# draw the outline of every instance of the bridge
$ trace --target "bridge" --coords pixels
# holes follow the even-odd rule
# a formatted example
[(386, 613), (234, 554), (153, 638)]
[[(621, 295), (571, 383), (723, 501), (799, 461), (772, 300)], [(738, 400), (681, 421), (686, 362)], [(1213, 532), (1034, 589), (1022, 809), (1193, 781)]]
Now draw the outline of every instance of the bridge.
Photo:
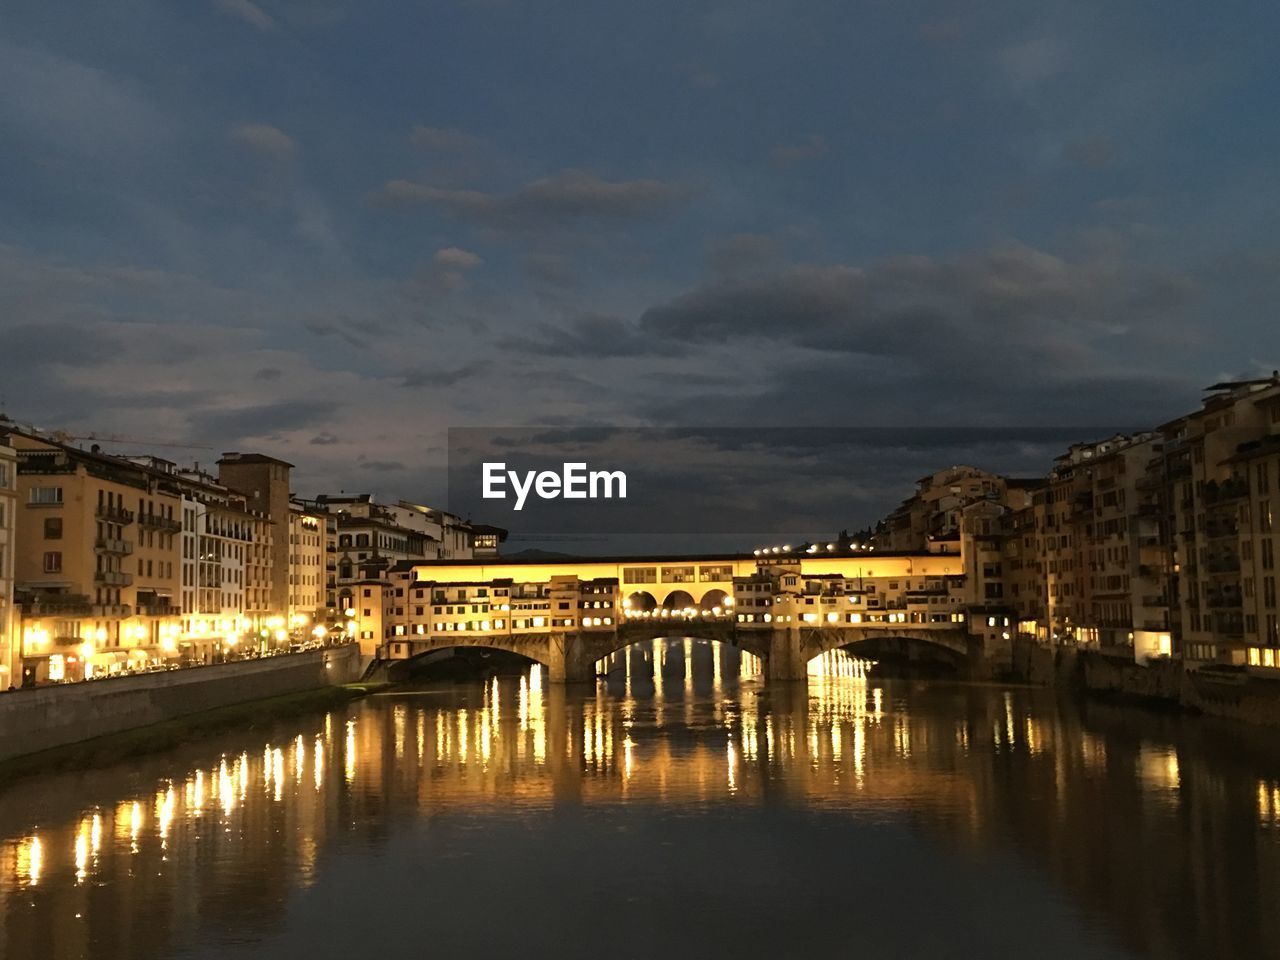
[(470, 561), (409, 564), (393, 569), (381, 595), (378, 656), (386, 661), (410, 661), (453, 648), (485, 648), (509, 652), (545, 665), (550, 682), (592, 681), (599, 661), (632, 644), (665, 637), (705, 639), (730, 644), (762, 658), (769, 680), (804, 680), (810, 660), (834, 649), (869, 644), (935, 650), (977, 673), (990, 664), (994, 650), (1009, 639), (1009, 615), (969, 602), (962, 557), (954, 553), (839, 556), (829, 554), (792, 556), (714, 555), (667, 557), (582, 558), (548, 561)]

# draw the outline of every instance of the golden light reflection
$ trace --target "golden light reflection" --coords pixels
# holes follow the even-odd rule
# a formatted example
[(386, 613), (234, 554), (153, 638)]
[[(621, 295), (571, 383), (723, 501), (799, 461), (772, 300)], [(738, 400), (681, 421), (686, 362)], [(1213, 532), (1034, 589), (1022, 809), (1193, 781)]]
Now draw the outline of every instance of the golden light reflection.
[(397, 704), (393, 710), (394, 752), (397, 759), (403, 759), (405, 750), (407, 719), (407, 707), (403, 704)]
[[(169, 902), (156, 891), (179, 877), (222, 883), (224, 868), (262, 876), (262, 857), (280, 857), (282, 887), (322, 879), (333, 836), (391, 813), (546, 809), (556, 804), (614, 804), (622, 823), (626, 804), (673, 803), (701, 809), (732, 796), (734, 804), (781, 802), (835, 808), (841, 804), (895, 816), (921, 811), (971, 839), (988, 827), (985, 804), (1007, 819), (1009, 809), (991, 791), (1018, 788), (1064, 817), (1067, 803), (1122, 791), (1171, 791), (1202, 773), (1185, 751), (1158, 739), (1116, 738), (1031, 714), (1030, 695), (994, 692), (977, 707), (956, 696), (957, 711), (928, 716), (939, 700), (916, 697), (916, 687), (872, 687), (854, 660), (834, 657), (801, 688), (734, 687), (733, 650), (713, 645), (709, 652), (695, 645), (699, 668), (694, 697), (674, 683), (676, 664), (669, 662), (666, 711), (641, 678), (637, 695), (618, 696), (620, 677), (578, 695), (553, 686), (543, 698), (539, 668), (472, 688), (457, 700), (473, 707), (438, 707), (439, 700), (375, 697), (332, 718), (301, 720), (278, 742), (221, 756), (195, 745), (190, 770), (155, 767), (155, 779), (127, 787), (140, 799), (105, 800), (102, 815), (79, 801), (60, 823), (25, 824), (9, 839), (0, 892), (41, 884), (40, 894), (82, 886), (75, 910), (102, 897), (84, 893), (96, 884), (113, 887), (122, 902)], [(1280, 783), (1249, 776), (1232, 796), (1231, 810), (1257, 809), (1257, 824), (1280, 828)], [(646, 643), (623, 657), (642, 679), (646, 653), (656, 674), (666, 656), (680, 657), (682, 644), (671, 642), (667, 651)], [(1081, 780), (1080, 759), (1107, 782), (1054, 792), (1066, 776)], [(988, 735), (1002, 745), (999, 778), (990, 776)], [(200, 819), (208, 773), (212, 811), (235, 821)], [(708, 666), (725, 681), (710, 700), (705, 696)], [(333, 723), (346, 725), (343, 743), (324, 740)], [(1018, 766), (1022, 754), (1050, 756), (1053, 760)], [(1169, 805), (1158, 801), (1141, 805), (1150, 817)], [(99, 859), (104, 817), (108, 818), (107, 853)], [(692, 700), (696, 709), (692, 721), (683, 720)], [(120, 857), (126, 846), (140, 859)], [(217, 852), (205, 841), (216, 832)], [(341, 749), (343, 777), (335, 775)], [(260, 747), (264, 767), (254, 769)], [(1116, 755), (1105, 764), (1108, 743)]]
[(141, 804), (137, 801), (133, 801), (130, 806), (129, 817), (129, 834), (131, 846), (131, 853), (136, 854), (140, 851), (138, 842), (143, 820), (143, 813)]
[(176, 802), (176, 794), (171, 783), (165, 789), (157, 793), (155, 800), (155, 814), (162, 845), (166, 845), (173, 821)]
[(284, 760), (283, 751), (278, 747), (272, 750), (271, 757), (274, 787), (273, 798), (276, 802), (282, 801), (285, 778), (284, 771)]
[(357, 759), (356, 746), (356, 723), (355, 719), (348, 719), (346, 726), (346, 736), (344, 748), (344, 778), (347, 783), (351, 783), (355, 779)]
[(44, 861), (43, 843), (38, 835), (32, 835), (22, 840), (19, 845), (16, 861), (16, 871), (20, 883), (31, 886), (35, 886), (39, 884), (43, 869)]
[(1258, 821), (1265, 826), (1280, 826), (1280, 782), (1260, 779), (1256, 782)]
[(735, 744), (731, 735), (727, 741), (726, 755), (727, 771), (727, 786), (728, 790), (731, 794), (737, 792), (737, 782), (738, 760), (737, 752)]
[[(214, 784), (214, 801), (220, 806), (223, 816), (227, 816), (233, 811), (237, 798), (232, 779), (225, 757), (221, 759)], [(264, 752), (264, 776), (268, 775), (271, 768), (269, 762), (269, 750)], [(271, 782), (268, 778), (267, 786)]]
[(1180, 770), (1176, 749), (1144, 743), (1139, 749), (1137, 766), (1140, 778), (1144, 786), (1164, 791), (1177, 790), (1180, 785)]
[(90, 852), (90, 825), (88, 819), (83, 819), (76, 834), (74, 848), (75, 875), (77, 886), (87, 877)]

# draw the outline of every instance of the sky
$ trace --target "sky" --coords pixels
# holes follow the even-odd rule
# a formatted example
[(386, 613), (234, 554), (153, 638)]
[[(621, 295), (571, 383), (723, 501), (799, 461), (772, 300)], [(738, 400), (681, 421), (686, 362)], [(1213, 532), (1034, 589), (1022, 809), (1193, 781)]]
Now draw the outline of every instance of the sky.
[[(448, 427), (629, 427), (1002, 427), (1160, 423), (1195, 407), (1205, 384), (1280, 368), (1276, 305), (1280, 287), (1280, 130), (1274, 46), (1280, 8), (1261, 0), (1207, 6), (1187, 0), (955, 3), (891, 0), (568, 2), (564, 0), (225, 0), (7, 1), (0, 23), (0, 390), (8, 416), (47, 428), (197, 444), (210, 449), (155, 448), (178, 459), (213, 460), (222, 450), (263, 450), (293, 462), (299, 493), (344, 490), (441, 502)], [(910, 491), (841, 491), (876, 512)]]

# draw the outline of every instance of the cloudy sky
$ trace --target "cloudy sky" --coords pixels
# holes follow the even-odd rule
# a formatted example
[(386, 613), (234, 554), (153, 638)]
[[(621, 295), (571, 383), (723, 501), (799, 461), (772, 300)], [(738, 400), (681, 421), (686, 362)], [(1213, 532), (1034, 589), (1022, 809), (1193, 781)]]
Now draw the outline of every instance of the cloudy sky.
[(1279, 367), (1280, 240), (1278, 7), (1262, 0), (1214, 6), (1183, 0), (958, 3), (878, 0), (591, 0), (224, 0), (7, 1), (0, 25), (0, 387), (9, 415), (45, 426), (207, 444), (213, 451), (263, 449), (296, 462), (300, 492), (342, 488), (439, 501), (446, 427), (540, 425), (926, 426), (1160, 422), (1194, 406), (1205, 383)]

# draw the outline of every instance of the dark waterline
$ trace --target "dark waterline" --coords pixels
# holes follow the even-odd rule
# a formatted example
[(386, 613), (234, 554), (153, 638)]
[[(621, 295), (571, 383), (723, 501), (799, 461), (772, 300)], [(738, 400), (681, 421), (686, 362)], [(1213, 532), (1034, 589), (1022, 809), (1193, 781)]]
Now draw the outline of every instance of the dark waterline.
[(226, 736), (111, 768), (31, 779), (0, 789), (0, 957), (650, 957), (865, 955), (879, 957), (1280, 957), (1280, 760), (1268, 731), (1231, 730), (1202, 720), (1066, 701), (1039, 690), (867, 679), (855, 663), (835, 657), (808, 683), (767, 688), (731, 648), (680, 640), (634, 650), (611, 664), (608, 681), (586, 690), (542, 686), (539, 672), (479, 684), (402, 689), (329, 713)]

